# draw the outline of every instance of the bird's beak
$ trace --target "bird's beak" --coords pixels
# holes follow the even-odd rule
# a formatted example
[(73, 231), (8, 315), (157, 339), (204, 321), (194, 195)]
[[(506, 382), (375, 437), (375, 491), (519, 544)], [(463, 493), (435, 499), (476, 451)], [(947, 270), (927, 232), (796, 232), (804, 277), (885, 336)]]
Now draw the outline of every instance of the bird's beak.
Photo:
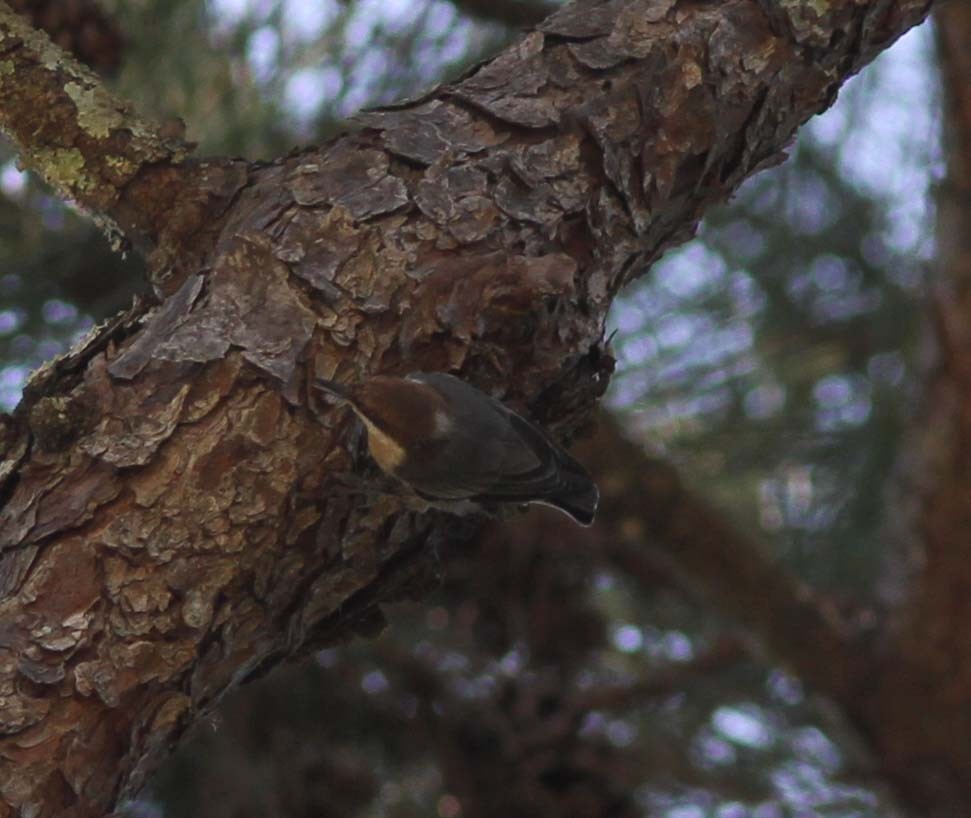
[(317, 377), (314, 381), (314, 386), (318, 389), (329, 395), (337, 398), (340, 400), (349, 402), (351, 399), (350, 393), (347, 387), (341, 385), (336, 382)]

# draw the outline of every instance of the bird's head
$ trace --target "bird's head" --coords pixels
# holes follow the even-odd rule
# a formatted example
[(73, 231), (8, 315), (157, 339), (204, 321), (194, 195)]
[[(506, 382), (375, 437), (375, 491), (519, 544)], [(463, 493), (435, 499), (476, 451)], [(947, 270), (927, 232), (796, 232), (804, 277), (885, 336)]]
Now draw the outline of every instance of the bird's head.
[(475, 387), (447, 373), (415, 372), (406, 377), (372, 376), (347, 387), (328, 381), (317, 381), (318, 388), (349, 404), (367, 428), (369, 449), (379, 468), (409, 485), (421, 498), (448, 502), (472, 500), (487, 503), (548, 503), (584, 525), (592, 523), (600, 494), (586, 469), (535, 425)]
[(452, 422), (448, 404), (438, 390), (426, 384), (406, 378), (390, 376), (373, 376), (347, 386), (320, 379), (315, 382), (321, 390), (349, 404), (367, 428), (369, 447), (380, 465), (387, 471), (394, 471), (407, 457), (408, 453), (430, 440), (447, 434)]

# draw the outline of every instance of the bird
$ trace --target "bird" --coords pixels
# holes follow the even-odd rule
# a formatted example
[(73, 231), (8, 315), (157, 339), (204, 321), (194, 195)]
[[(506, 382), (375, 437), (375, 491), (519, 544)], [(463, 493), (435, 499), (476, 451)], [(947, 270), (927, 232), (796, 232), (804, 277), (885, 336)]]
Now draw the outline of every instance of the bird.
[(438, 503), (469, 501), (479, 504), (544, 504), (560, 510), (585, 527), (593, 523), (599, 499), (598, 488), (585, 467), (546, 435), (539, 427), (484, 392), (457, 377), (443, 372), (414, 372), (404, 376), (373, 375), (348, 385), (317, 377), (314, 382), (319, 390), (349, 405), (366, 428), (369, 452), (380, 470), (405, 484), (424, 501)]

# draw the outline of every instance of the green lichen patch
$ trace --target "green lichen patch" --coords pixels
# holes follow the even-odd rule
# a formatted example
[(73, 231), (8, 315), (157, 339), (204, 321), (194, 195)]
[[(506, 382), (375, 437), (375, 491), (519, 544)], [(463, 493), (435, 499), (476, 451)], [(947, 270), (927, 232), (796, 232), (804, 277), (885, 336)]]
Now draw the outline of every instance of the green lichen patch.
[(139, 168), (138, 164), (130, 158), (122, 155), (111, 155), (104, 158), (104, 163), (109, 173), (109, 177), (111, 181), (117, 184), (121, 184), (129, 180), (136, 173)]
[(75, 148), (39, 148), (27, 152), (24, 157), (25, 163), (56, 188), (66, 192), (72, 197), (92, 189), (96, 186), (85, 172), (85, 161), (81, 152)]
[(125, 118), (115, 101), (101, 86), (85, 87), (77, 82), (69, 82), (63, 88), (77, 108), (77, 117), (78, 125), (91, 136), (99, 139), (108, 137), (112, 131), (123, 126)]

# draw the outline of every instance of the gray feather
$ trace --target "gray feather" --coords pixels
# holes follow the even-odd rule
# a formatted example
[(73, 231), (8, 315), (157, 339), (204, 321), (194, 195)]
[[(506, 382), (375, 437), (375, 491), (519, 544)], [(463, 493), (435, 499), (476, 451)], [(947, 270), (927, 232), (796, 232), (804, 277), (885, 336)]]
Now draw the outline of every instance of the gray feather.
[(583, 524), (592, 523), (599, 497), (596, 486), (584, 467), (536, 426), (501, 403), (461, 380), (445, 373), (418, 373), (409, 374), (408, 379), (432, 386), (442, 395), (454, 413), (454, 422), (447, 441), (430, 441), (424, 452), (409, 453), (409, 462), (398, 475), (429, 499), (471, 499), (487, 502), (543, 502), (566, 512)]

